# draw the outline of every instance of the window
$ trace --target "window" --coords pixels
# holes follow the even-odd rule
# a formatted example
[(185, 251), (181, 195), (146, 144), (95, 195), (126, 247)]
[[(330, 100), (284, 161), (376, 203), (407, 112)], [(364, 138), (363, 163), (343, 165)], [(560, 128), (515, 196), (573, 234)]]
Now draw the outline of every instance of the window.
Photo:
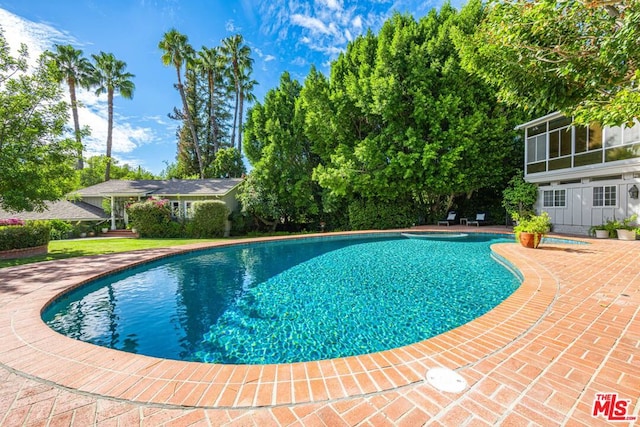
[(546, 160), (546, 134), (542, 134), (544, 135), (540, 135), (528, 138), (527, 143), (527, 151), (528, 149), (527, 158), (528, 162), (532, 163)]
[(616, 206), (616, 186), (604, 186), (600, 187), (593, 187), (593, 207), (604, 206)]
[(623, 132), (624, 144), (631, 144), (640, 141), (640, 125), (637, 124), (632, 127), (624, 127)]
[(588, 127), (575, 127), (575, 153), (581, 153), (596, 150), (602, 148), (602, 129), (599, 125), (593, 124)]
[(622, 128), (618, 127), (605, 127), (605, 146), (610, 147), (617, 146), (622, 144)]
[(192, 216), (192, 204), (190, 201), (186, 201), (185, 204), (185, 217), (187, 218), (191, 218)]
[(171, 212), (172, 216), (177, 217), (181, 216), (180, 215), (180, 203), (177, 201), (172, 201), (171, 204)]
[(571, 132), (571, 128), (563, 128), (563, 129), (551, 131), (549, 134), (549, 157), (554, 158), (571, 155), (571, 143), (572, 137)]
[(543, 207), (566, 207), (566, 190), (547, 190), (543, 192)]

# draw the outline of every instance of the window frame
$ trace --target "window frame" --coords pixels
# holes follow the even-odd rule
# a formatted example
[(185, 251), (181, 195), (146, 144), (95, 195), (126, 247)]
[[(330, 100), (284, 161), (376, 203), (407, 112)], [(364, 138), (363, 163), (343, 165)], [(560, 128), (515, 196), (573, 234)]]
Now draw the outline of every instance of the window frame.
[[(617, 185), (605, 185), (601, 186), (593, 186), (593, 199), (592, 203), (593, 207), (617, 207)], [(600, 194), (595, 194), (598, 192)]]
[(543, 207), (548, 208), (552, 207), (559, 208), (564, 208), (567, 206), (566, 199), (566, 189), (556, 189), (552, 190), (543, 190)]

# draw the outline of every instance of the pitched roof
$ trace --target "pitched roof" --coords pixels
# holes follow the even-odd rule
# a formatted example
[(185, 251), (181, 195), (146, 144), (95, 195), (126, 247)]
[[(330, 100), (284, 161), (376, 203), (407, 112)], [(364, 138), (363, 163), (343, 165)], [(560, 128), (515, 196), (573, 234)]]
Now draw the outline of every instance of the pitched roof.
[(0, 219), (18, 218), (25, 220), (39, 220), (60, 219), (68, 221), (90, 221), (107, 219), (108, 217), (102, 209), (81, 201), (74, 201), (61, 200), (53, 202), (46, 202), (46, 209), (42, 212), (33, 211), (31, 212), (24, 211), (20, 212), (8, 212), (0, 209)]
[(116, 180), (111, 180), (104, 182), (79, 190), (73, 193), (83, 197), (103, 197), (112, 195), (131, 196), (150, 196), (154, 195), (161, 196), (175, 195), (210, 196), (222, 196), (226, 194), (242, 182), (242, 178), (230, 178), (228, 179), (210, 179), (188, 180), (182, 179), (160, 180), (138, 180), (134, 181)]

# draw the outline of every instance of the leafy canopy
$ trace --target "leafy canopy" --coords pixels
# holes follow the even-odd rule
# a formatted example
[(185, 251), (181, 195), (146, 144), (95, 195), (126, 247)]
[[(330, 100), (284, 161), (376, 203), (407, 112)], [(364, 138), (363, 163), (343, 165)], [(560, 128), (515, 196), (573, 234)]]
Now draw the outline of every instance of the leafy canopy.
[(497, 87), (500, 98), (510, 104), (528, 108), (534, 115), (559, 110), (580, 123), (598, 122), (607, 125), (620, 125), (640, 116), (640, 42), (640, 1), (620, 1), (490, 0), (485, 7), (485, 18), (473, 35), (458, 34), (456, 40), (462, 56), (464, 67)]
[(42, 56), (33, 70), (27, 68), (28, 53), (24, 45), (16, 59), (12, 54), (0, 28), (0, 206), (6, 210), (15, 211), (44, 209), (45, 203), (59, 199), (73, 188), (74, 164), (80, 146), (75, 141), (64, 137), (65, 125), (68, 119), (68, 108), (61, 98), (61, 90), (57, 82), (59, 71), (53, 62)]

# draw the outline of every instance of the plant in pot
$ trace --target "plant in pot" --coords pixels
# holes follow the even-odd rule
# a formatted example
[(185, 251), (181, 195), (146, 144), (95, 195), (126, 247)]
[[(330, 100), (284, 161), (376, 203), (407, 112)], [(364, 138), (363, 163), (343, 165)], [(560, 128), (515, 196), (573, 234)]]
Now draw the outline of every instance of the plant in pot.
[(589, 232), (589, 236), (594, 236), (601, 239), (613, 237), (616, 237), (616, 232), (614, 227), (612, 227), (612, 222), (608, 220), (608, 222), (590, 227)]
[(513, 214), (513, 219), (518, 223), (514, 228), (516, 239), (524, 246), (530, 248), (537, 248), (539, 245), (542, 239), (551, 229), (551, 221), (547, 212), (543, 212), (542, 214), (538, 215), (531, 214), (522, 216), (516, 213)]
[(640, 234), (640, 227), (637, 225), (631, 225), (638, 219), (636, 214), (622, 220), (622, 222), (618, 221), (614, 221), (611, 227), (615, 226), (616, 233), (619, 240), (636, 240), (636, 234)]

